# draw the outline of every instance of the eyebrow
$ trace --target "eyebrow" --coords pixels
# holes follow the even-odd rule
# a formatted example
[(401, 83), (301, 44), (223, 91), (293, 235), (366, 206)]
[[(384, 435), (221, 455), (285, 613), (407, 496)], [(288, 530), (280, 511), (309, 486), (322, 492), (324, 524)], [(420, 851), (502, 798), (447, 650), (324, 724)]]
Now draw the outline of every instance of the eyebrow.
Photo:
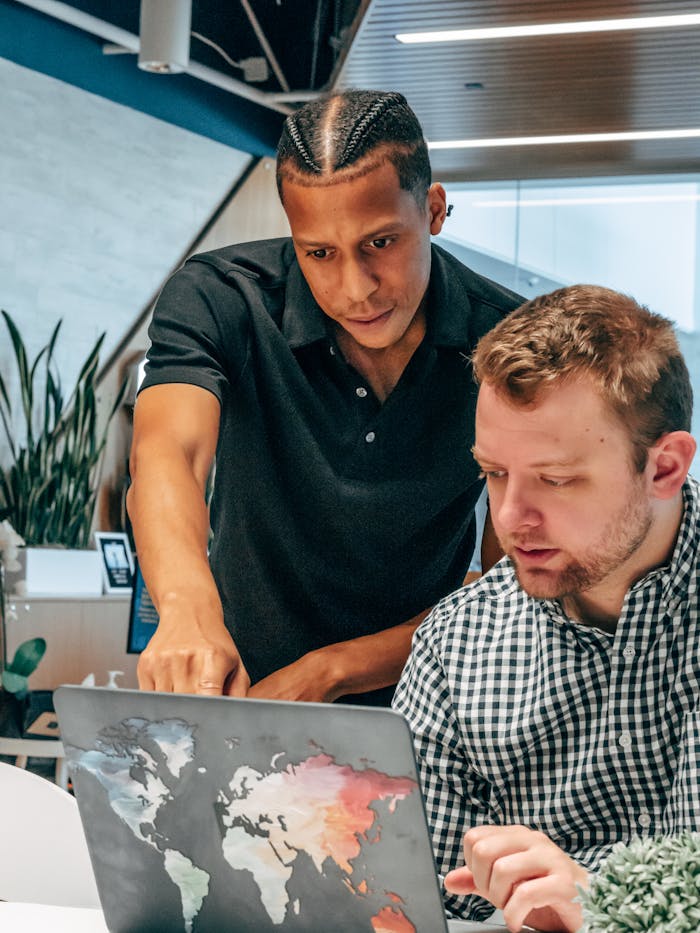
[[(530, 468), (538, 469), (557, 468), (568, 469), (577, 467), (583, 463), (583, 458), (577, 457), (575, 458), (556, 458), (540, 461), (529, 465)], [(490, 458), (480, 453), (475, 445), (470, 449), (474, 457), (479, 463), (497, 464), (499, 462), (488, 459)]]
[[(406, 228), (406, 224), (401, 223), (398, 221), (391, 221), (373, 231), (369, 231), (362, 234), (359, 238), (358, 242), (389, 236), (400, 232)], [(293, 238), (295, 243), (306, 248), (325, 248), (329, 245), (327, 241), (320, 241), (316, 242), (312, 240), (303, 238), (302, 236)]]

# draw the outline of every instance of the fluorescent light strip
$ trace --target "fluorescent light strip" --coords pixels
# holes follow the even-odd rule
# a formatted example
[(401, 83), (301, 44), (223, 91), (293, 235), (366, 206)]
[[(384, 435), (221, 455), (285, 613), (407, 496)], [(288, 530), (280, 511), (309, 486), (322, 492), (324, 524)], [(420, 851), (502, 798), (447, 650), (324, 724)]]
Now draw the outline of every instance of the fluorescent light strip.
[(417, 44), (441, 42), (455, 42), (491, 39), (512, 38), (633, 30), (687, 27), (700, 25), (700, 11), (699, 13), (586, 21), (481, 28), (395, 34), (395, 39), (404, 44)]
[(537, 136), (483, 138), (479, 139), (448, 140), (428, 141), (428, 148), (433, 150), (524, 146), (633, 141), (700, 138), (700, 128), (662, 130), (577, 134)]
[(620, 204), (677, 203), (688, 203), (700, 201), (700, 194), (692, 195), (603, 196), (597, 197), (561, 198), (521, 199), (474, 201), (469, 203), (469, 208), (526, 208), (533, 207)]

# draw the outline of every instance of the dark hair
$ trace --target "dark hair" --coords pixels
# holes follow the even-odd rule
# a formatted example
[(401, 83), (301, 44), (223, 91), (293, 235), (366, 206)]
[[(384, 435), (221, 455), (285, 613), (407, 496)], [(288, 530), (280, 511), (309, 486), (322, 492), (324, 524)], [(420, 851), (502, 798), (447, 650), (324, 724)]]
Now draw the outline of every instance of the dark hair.
[(282, 199), (282, 183), (285, 177), (301, 184), (331, 184), (369, 171), (385, 160), (393, 164), (397, 171), (400, 187), (412, 193), (421, 207), (431, 183), (431, 171), (427, 147), (420, 124), (401, 93), (366, 90), (350, 90), (320, 97), (302, 107), (286, 119), (277, 150), (277, 187)]
[(629, 431), (633, 447), (633, 464), (641, 472), (646, 465), (649, 448), (665, 434), (675, 430), (690, 431), (693, 399), (689, 375), (674, 332), (672, 322), (640, 305), (630, 297), (606, 288), (576, 284), (536, 298), (514, 311), (481, 339), (473, 355), (474, 374), (478, 382), (485, 381), (515, 403), (525, 406), (536, 403), (539, 396), (567, 379), (580, 377), (591, 379), (601, 397)]

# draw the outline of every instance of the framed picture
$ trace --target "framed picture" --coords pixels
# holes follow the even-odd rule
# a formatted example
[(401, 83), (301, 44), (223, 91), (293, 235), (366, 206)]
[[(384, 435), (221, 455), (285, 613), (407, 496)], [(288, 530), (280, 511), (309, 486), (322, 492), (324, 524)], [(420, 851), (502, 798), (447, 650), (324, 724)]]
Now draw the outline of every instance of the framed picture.
[(125, 533), (117, 532), (95, 532), (94, 537), (101, 556), (104, 587), (104, 592), (109, 594), (124, 593), (130, 593), (132, 589), (132, 583), (134, 564), (128, 537)]

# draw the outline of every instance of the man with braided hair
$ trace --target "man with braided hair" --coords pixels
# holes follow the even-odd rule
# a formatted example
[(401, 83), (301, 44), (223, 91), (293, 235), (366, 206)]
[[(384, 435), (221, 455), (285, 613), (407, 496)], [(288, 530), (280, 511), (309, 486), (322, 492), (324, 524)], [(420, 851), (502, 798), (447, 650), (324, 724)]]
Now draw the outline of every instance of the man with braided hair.
[[(293, 237), (232, 246), (193, 257), (166, 284), (155, 309), (146, 377), (136, 405), (129, 502), (140, 563), (161, 622), (138, 667), (142, 688), (325, 701), (346, 697), (362, 702), (387, 703), (407, 656), (413, 630), (433, 603), (463, 582), (475, 541), (474, 507), (483, 485), (472, 457), (475, 394), (468, 358), (478, 338), (521, 302), (517, 296), (471, 272), (429, 240), (442, 229), (447, 201), (441, 184), (432, 184), (427, 148), (418, 121), (401, 94), (351, 90), (309, 103), (287, 119), (279, 145), (277, 182)], [(209, 515), (203, 493), (215, 455), (217, 476)], [(209, 521), (214, 535), (207, 554)]]

